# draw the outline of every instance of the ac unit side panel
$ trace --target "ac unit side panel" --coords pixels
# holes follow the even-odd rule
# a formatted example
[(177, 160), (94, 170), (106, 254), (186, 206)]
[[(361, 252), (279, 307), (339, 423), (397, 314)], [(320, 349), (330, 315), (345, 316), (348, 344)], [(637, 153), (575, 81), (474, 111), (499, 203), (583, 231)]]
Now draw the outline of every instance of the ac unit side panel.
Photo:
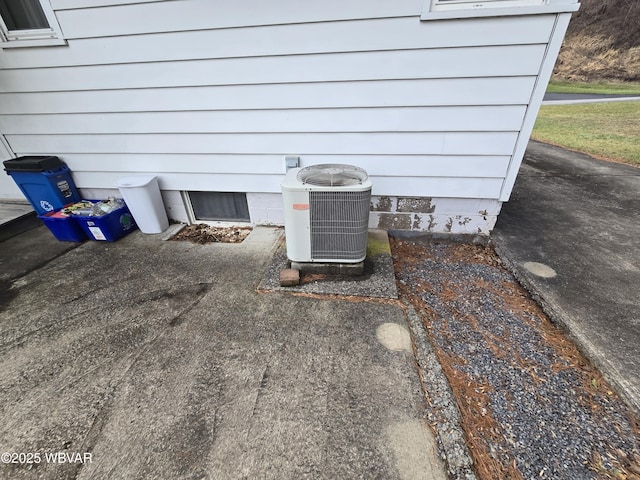
[(311, 261), (310, 231), (310, 216), (309, 193), (305, 190), (294, 190), (287, 188), (283, 185), (282, 189), (284, 208), (285, 232), (287, 252), (288, 258), (292, 261), (303, 262), (307, 262)]

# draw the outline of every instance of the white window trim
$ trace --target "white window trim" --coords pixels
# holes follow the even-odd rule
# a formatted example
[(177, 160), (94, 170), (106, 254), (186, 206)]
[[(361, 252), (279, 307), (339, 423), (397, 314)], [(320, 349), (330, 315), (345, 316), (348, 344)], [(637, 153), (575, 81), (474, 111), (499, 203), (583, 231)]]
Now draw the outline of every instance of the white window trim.
[(423, 8), (420, 20), (439, 20), (464, 18), (506, 16), (547, 14), (573, 12), (578, 10), (580, 5), (576, 0), (423, 0)]
[(49, 24), (50, 28), (41, 29), (9, 31), (3, 19), (0, 16), (0, 48), (32, 47), (56, 45), (66, 45), (66, 41), (63, 37), (62, 32), (54, 12), (50, 4), (49, 0), (39, 0), (44, 13)]

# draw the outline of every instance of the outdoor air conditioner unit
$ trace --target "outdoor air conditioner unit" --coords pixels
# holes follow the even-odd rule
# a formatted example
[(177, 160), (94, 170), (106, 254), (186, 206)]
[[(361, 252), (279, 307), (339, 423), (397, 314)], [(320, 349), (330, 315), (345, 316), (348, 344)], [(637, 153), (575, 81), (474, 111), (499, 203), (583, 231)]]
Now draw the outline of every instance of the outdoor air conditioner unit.
[(287, 254), (290, 261), (304, 263), (312, 262), (331, 263), (358, 263), (363, 261), (366, 256), (371, 191), (372, 185), (367, 173), (362, 169), (351, 165), (329, 164), (320, 164), (302, 168), (294, 168), (289, 170), (282, 184)]

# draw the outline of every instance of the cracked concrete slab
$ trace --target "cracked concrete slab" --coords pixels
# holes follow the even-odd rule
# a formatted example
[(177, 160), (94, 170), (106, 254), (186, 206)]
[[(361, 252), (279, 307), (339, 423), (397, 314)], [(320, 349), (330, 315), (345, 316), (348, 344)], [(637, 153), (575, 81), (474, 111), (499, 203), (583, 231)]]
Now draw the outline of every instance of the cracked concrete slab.
[[(0, 452), (68, 453), (68, 461), (0, 464), (0, 477), (16, 479), (107, 478), (209, 478), (214, 479), (269, 478), (328, 478), (443, 479), (447, 476), (432, 444), (433, 436), (425, 421), (425, 403), (412, 352), (388, 350), (375, 335), (381, 325), (408, 325), (399, 304), (295, 296), (280, 292), (259, 293), (255, 290), (269, 264), (282, 231), (258, 227), (243, 244), (197, 245), (185, 242), (166, 242), (157, 237), (136, 232), (114, 243), (88, 242), (55, 257), (30, 272), (8, 277), (8, 296), (0, 313)], [(90, 461), (72, 461), (75, 454), (90, 454)], [(414, 463), (430, 467), (412, 471)]]

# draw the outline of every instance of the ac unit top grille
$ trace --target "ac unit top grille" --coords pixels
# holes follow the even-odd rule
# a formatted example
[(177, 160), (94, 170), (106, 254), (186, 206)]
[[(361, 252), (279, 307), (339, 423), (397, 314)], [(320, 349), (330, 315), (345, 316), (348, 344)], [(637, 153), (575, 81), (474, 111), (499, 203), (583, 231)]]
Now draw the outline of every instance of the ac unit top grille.
[(337, 164), (320, 164), (308, 166), (302, 169), (297, 173), (297, 178), (301, 183), (309, 185), (330, 187), (361, 185), (368, 179), (368, 175), (366, 171), (358, 167), (349, 165)]

